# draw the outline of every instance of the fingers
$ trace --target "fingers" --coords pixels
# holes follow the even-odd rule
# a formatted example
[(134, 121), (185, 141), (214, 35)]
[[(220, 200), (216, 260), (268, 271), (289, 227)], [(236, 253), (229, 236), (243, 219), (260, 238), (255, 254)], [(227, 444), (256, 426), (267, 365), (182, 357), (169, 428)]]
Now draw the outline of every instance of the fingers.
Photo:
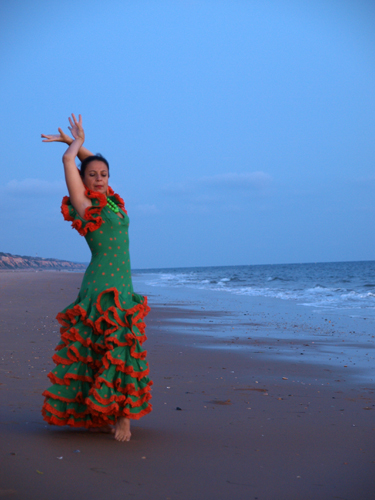
[(71, 126), (75, 125), (78, 126), (82, 126), (82, 117), (80, 113), (78, 116), (78, 122), (77, 119), (74, 113), (71, 114), (72, 118), (70, 117), (68, 118)]
[[(58, 134), (51, 134), (45, 135), (47, 134), (41, 134), (41, 138), (45, 139), (41, 142), (65, 142), (68, 137), (68, 135), (60, 128), (58, 128)], [(72, 133), (72, 129), (77, 128), (77, 127), (73, 121), (69, 117), (69, 121), (71, 125), (72, 126), (68, 127)]]

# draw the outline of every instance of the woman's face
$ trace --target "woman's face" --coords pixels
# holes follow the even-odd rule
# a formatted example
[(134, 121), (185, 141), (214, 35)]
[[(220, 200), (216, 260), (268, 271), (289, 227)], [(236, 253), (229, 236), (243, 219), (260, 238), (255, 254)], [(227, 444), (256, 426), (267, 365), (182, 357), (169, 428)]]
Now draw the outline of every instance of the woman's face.
[(87, 166), (84, 173), (83, 181), (86, 186), (89, 190), (95, 191), (103, 194), (107, 194), (108, 184), (108, 169), (105, 163), (101, 161), (97, 160), (92, 160)]

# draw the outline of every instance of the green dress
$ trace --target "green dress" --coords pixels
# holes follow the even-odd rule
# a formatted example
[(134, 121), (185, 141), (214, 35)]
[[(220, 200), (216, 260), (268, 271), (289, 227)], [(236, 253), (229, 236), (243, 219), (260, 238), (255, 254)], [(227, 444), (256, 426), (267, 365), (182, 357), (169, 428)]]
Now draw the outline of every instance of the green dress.
[(121, 209), (117, 215), (107, 204), (107, 197), (103, 194), (87, 190), (86, 195), (92, 200), (92, 205), (86, 209), (84, 218), (80, 217), (71, 204), (68, 197), (63, 197), (62, 212), (65, 220), (72, 221), (72, 225), (86, 240), (92, 253), (91, 261), (85, 273), (78, 297), (74, 302), (56, 316), (60, 324), (61, 340), (52, 359), (56, 366), (48, 375), (53, 385), (43, 393), (45, 400), (42, 411), (44, 419), (50, 424), (89, 428), (115, 424), (118, 417), (138, 419), (151, 411), (149, 370), (142, 344), (146, 340), (144, 319), (150, 309), (147, 304), (147, 298), (134, 293), (131, 278), (128, 232), (129, 219), (122, 199), (109, 188), (109, 198)]

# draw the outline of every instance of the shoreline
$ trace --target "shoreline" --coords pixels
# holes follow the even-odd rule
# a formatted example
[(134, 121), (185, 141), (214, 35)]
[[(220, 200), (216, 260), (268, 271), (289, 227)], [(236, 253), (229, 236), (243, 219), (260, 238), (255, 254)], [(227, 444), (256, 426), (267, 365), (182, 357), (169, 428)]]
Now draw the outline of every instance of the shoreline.
[(216, 350), (219, 346), (238, 351), (240, 355), (263, 349), (262, 356), (272, 362), (277, 360), (287, 363), (293, 360), (300, 364), (324, 365), (330, 369), (343, 371), (346, 378), (375, 385), (374, 365), (375, 361), (375, 317), (355, 317), (336, 310), (324, 310), (299, 304), (295, 301), (266, 297), (234, 296), (226, 292), (219, 292), (180, 287), (172, 288), (157, 286), (150, 286), (139, 276), (134, 281), (140, 292), (147, 295), (156, 302), (172, 304), (178, 308), (200, 311), (214, 310), (220, 318), (220, 322), (205, 320), (203, 315), (197, 324), (190, 320), (192, 314), (185, 315), (185, 326), (175, 320), (173, 310), (171, 319), (166, 318), (166, 325), (172, 324), (175, 332), (188, 334), (211, 328), (212, 342), (207, 344)]
[[(244, 311), (241, 305), (229, 315), (225, 307), (208, 307), (216, 302), (204, 291), (189, 299), (172, 290), (168, 299), (156, 289), (148, 296), (152, 311), (146, 319), (147, 348), (153, 386), (153, 412), (133, 425), (131, 443), (117, 443), (111, 436), (46, 425), (41, 416), (42, 392), (49, 384), (46, 375), (53, 365), (51, 358), (59, 337), (55, 315), (74, 300), (80, 286), (82, 274), (69, 272), (5, 274), (0, 282), (2, 361), (0, 376), (2, 402), (0, 424), (2, 465), (0, 475), (0, 496), (17, 500), (90, 497), (95, 500), (106, 494), (142, 499), (255, 500), (344, 498), (348, 500), (373, 499), (375, 462), (373, 450), (375, 399), (372, 378), (356, 376), (365, 367), (343, 366), (344, 356), (336, 363), (328, 359), (338, 352), (335, 342), (354, 338), (349, 320), (348, 331), (344, 331), (345, 321), (340, 320), (338, 334), (332, 337), (332, 326), (324, 326), (330, 319), (303, 313), (297, 307), (299, 322), (290, 314), (294, 307), (286, 307), (258, 298)], [(135, 279), (135, 290), (142, 294), (152, 291)], [(364, 324), (359, 333), (367, 339), (368, 331)], [(293, 324), (304, 335), (298, 340)], [(325, 344), (330, 352), (319, 353)]]

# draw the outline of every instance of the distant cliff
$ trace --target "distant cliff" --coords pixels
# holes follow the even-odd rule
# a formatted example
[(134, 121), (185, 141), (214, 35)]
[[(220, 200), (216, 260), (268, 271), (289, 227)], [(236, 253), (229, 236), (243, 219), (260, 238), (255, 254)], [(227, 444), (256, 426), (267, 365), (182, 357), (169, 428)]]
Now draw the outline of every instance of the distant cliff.
[(78, 271), (80, 270), (85, 271), (87, 265), (82, 263), (78, 263), (49, 258), (34, 257), (14, 255), (7, 253), (0, 252), (0, 270), (56, 270), (60, 271), (65, 270), (70, 271)]

